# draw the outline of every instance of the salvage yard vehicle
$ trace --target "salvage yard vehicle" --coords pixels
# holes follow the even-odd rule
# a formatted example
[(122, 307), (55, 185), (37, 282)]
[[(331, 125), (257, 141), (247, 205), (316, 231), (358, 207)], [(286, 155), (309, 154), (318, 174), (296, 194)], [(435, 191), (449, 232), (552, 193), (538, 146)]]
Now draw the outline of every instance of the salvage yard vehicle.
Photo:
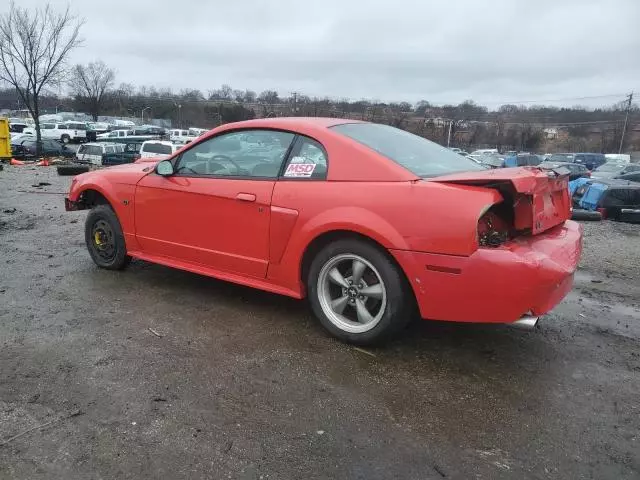
[(168, 131), (169, 136), (169, 140), (177, 144), (186, 144), (195, 140), (199, 137), (195, 133), (188, 130), (178, 129), (172, 129)]
[[(56, 157), (73, 158), (74, 152), (66, 146), (55, 140), (49, 139), (45, 139), (41, 141), (41, 148), (40, 152), (41, 156), (50, 157)], [(21, 159), (31, 157), (35, 157), (37, 153), (37, 142), (35, 138), (31, 137), (27, 137), (26, 139), (20, 139), (16, 144), (12, 144), (12, 150), (14, 158)]]
[(86, 127), (84, 128), (76, 122), (70, 124), (64, 123), (40, 123), (41, 138), (46, 139), (54, 139), (66, 144), (72, 141), (77, 142), (82, 142), (86, 141)]
[(590, 179), (586, 180), (580, 179), (572, 183), (572, 202), (574, 207), (590, 211), (600, 212), (601, 218), (633, 223), (640, 223), (640, 184), (636, 182), (614, 179)]
[(539, 168), (551, 169), (566, 168), (570, 172), (569, 176), (569, 180), (572, 181), (578, 178), (586, 177), (587, 178), (591, 176), (591, 174), (587, 168), (583, 165), (570, 162), (558, 162), (546, 161), (539, 164)]
[(592, 176), (594, 178), (602, 179), (611, 178), (617, 178), (621, 175), (623, 175), (636, 172), (640, 172), (640, 164), (636, 164), (616, 162), (607, 162), (599, 167), (593, 171)]
[(266, 118), (222, 125), (162, 161), (118, 166), (75, 176), (64, 204), (67, 210), (90, 209), (85, 226), (85, 237), (90, 256), (100, 268), (119, 270), (136, 258), (309, 301), (320, 323), (332, 334), (345, 342), (368, 344), (384, 341), (402, 329), (417, 310), (422, 318), (451, 321), (505, 323), (532, 328), (538, 317), (552, 309), (570, 290), (581, 252), (582, 228), (571, 220), (567, 176), (533, 167), (488, 170), (466, 158), (425, 139), (389, 126), (330, 118)]
[(145, 141), (142, 145), (140, 149), (140, 158), (163, 158), (168, 156), (176, 152), (180, 147), (168, 141), (154, 140), (149, 141)]
[(104, 157), (109, 154), (123, 153), (125, 146), (122, 144), (98, 142), (100, 143), (88, 143), (80, 146), (75, 155), (75, 160), (80, 163), (86, 163), (94, 165), (103, 165)]

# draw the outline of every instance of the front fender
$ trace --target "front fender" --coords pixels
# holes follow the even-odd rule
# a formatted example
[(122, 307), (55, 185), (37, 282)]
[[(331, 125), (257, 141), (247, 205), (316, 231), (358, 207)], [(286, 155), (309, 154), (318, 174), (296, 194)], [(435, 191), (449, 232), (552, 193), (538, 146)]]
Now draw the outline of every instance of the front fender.
[(79, 175), (73, 178), (68, 197), (69, 201), (78, 204), (83, 194), (88, 191), (95, 191), (104, 197), (116, 214), (120, 223), (127, 242), (127, 248), (131, 250), (135, 250), (137, 246), (135, 242), (134, 205), (135, 185), (118, 183), (112, 182), (100, 175), (93, 175), (93, 171), (88, 173)]

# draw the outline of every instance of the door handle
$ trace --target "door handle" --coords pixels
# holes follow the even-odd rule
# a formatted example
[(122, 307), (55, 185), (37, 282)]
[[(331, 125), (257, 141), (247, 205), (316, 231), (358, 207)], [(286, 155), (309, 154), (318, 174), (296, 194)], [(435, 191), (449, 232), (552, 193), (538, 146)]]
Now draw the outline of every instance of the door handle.
[(248, 202), (255, 202), (256, 200), (256, 196), (255, 194), (247, 193), (238, 193), (236, 196), (236, 200)]

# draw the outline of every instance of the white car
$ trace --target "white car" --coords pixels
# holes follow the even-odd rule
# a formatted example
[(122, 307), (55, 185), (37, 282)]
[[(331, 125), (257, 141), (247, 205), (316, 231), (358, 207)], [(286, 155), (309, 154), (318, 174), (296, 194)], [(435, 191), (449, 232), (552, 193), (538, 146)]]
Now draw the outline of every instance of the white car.
[(471, 155), (496, 155), (499, 153), (497, 149), (480, 149), (472, 152)]
[(123, 153), (126, 145), (113, 143), (104, 143), (88, 143), (80, 146), (76, 153), (75, 160), (81, 163), (88, 163), (94, 165), (102, 165), (103, 159), (103, 155), (111, 153)]
[(177, 129), (169, 130), (169, 140), (174, 143), (183, 145), (189, 143), (197, 138), (197, 135), (193, 134), (189, 130)]
[(114, 139), (128, 137), (133, 136), (133, 131), (126, 129), (117, 129), (97, 135), (97, 139)]
[(41, 138), (46, 139), (53, 139), (58, 140), (64, 144), (66, 144), (72, 141), (81, 142), (86, 141), (86, 129), (79, 129), (79, 123), (75, 122), (70, 124), (62, 123), (40, 123)]
[(188, 129), (189, 135), (200, 136), (209, 131), (206, 129), (199, 128), (193, 127), (191, 127)]
[(143, 142), (140, 151), (140, 158), (164, 158), (176, 152), (181, 147), (169, 141), (153, 140)]
[(135, 127), (135, 123), (132, 121), (115, 119), (114, 121), (113, 119), (113, 124), (118, 127), (123, 128), (131, 129)]

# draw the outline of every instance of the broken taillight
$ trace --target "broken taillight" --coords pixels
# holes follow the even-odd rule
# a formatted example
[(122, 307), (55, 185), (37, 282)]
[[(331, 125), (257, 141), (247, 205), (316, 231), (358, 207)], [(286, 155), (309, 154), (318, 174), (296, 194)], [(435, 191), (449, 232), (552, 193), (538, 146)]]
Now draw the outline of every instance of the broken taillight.
[(509, 227), (506, 221), (494, 212), (490, 210), (480, 218), (477, 229), (478, 241), (479, 246), (486, 247), (497, 247), (505, 243), (509, 236)]

